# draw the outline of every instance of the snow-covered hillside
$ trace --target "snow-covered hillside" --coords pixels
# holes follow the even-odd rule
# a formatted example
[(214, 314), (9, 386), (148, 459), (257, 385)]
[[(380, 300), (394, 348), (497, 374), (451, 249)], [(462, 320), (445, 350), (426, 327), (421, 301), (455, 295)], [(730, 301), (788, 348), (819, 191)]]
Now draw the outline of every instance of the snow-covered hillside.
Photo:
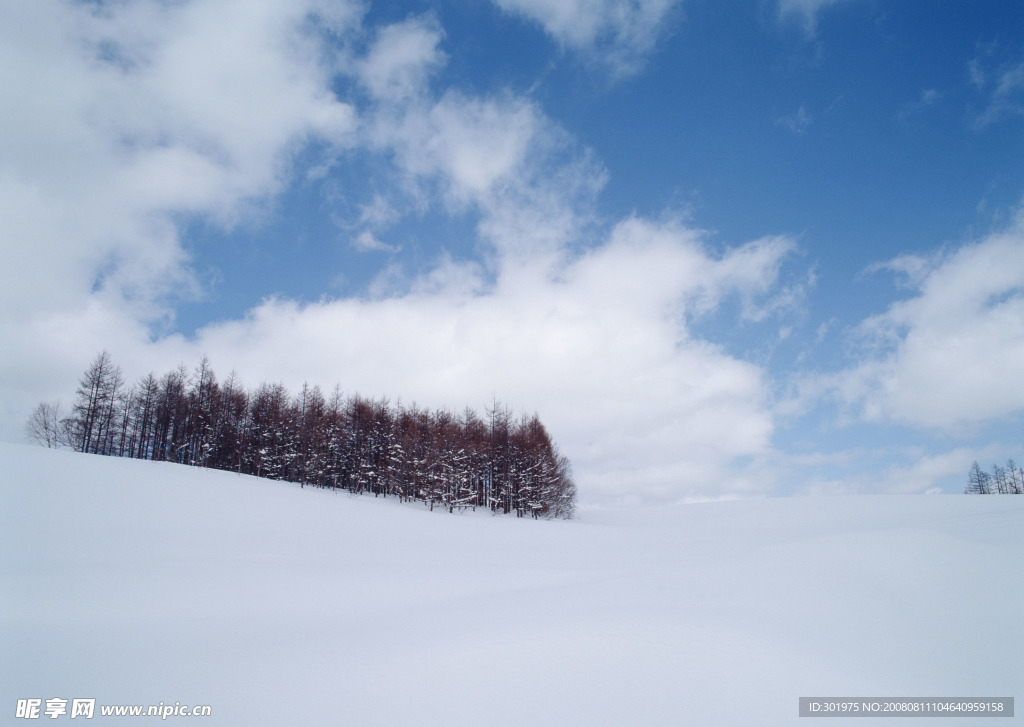
[(96, 704), (210, 704), (213, 716), (195, 721), (211, 725), (797, 725), (799, 696), (1024, 696), (1024, 497), (935, 496), (753, 500), (650, 509), (582, 512), (575, 522), (552, 522), (428, 512), (422, 507), (165, 464), (115, 459), (0, 444), (0, 632), (2, 713), (12, 718), (19, 698), (96, 698)]

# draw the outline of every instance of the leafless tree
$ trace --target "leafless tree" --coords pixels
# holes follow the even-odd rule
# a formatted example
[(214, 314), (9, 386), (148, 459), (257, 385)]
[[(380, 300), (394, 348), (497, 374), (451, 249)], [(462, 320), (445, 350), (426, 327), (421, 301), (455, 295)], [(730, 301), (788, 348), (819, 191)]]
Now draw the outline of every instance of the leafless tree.
[(964, 492), (967, 494), (991, 494), (991, 487), (989, 475), (981, 469), (976, 460), (972, 465), (968, 475), (968, 480)]
[(63, 418), (62, 405), (59, 399), (51, 402), (40, 402), (25, 425), (25, 431), (27, 438), (31, 441), (50, 448), (57, 448), (67, 443), (66, 433), (61, 430), (66, 426), (62, 422)]

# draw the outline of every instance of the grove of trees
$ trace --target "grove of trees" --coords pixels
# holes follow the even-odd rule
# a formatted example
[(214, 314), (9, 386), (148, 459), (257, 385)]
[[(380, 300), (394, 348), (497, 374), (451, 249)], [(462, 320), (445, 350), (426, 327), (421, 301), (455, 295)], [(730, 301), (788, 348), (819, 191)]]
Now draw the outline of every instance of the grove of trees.
[(1024, 494), (1024, 473), (1016, 464), (1013, 459), (1009, 459), (1005, 467), (994, 465), (991, 473), (986, 472), (980, 468), (976, 460), (970, 468), (964, 490), (965, 494)]
[(282, 384), (262, 384), (250, 392), (240, 384), (234, 373), (224, 382), (219, 382), (205, 357), (192, 372), (182, 365), (158, 378), (151, 373), (129, 386), (107, 352), (100, 353), (81, 377), (72, 408), (66, 413), (59, 402), (40, 402), (25, 426), (28, 437), (49, 447), (68, 446), (80, 452), (170, 462), (226, 470), (313, 486), (413, 500), (452, 511), (485, 506), (495, 513), (541, 518), (572, 518), (576, 495), (569, 462), (558, 451), (537, 415), (517, 417), (496, 401), (481, 419), (468, 407), (458, 416), (446, 410), (432, 411), (341, 393), (339, 388), (326, 397), (318, 386), (305, 386), (293, 397)]

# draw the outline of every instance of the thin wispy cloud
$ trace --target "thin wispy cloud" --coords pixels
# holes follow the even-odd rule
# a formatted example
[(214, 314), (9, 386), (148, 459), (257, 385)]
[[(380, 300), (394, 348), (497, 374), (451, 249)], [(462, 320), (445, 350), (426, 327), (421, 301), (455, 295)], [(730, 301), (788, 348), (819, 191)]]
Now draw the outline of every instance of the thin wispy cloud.
[(364, 230), (352, 240), (353, 246), (357, 249), (364, 252), (397, 252), (400, 248), (385, 243), (380, 240), (370, 232)]
[(778, 15), (781, 20), (794, 20), (800, 23), (809, 36), (815, 36), (819, 14), (828, 7), (843, 0), (778, 0)]
[(979, 130), (1009, 118), (1024, 116), (1024, 62), (1019, 56), (1007, 59), (1004, 54), (998, 53), (999, 47), (990, 47), (989, 52), (972, 59), (968, 65), (968, 69), (972, 86), (981, 96), (985, 107), (974, 118), (974, 127)]
[(800, 106), (794, 114), (775, 119), (775, 124), (784, 128), (797, 135), (803, 135), (814, 121), (814, 118), (806, 111), (805, 107)]
[(902, 108), (897, 116), (898, 120), (902, 122), (907, 122), (939, 103), (943, 98), (943, 94), (939, 91), (935, 89), (923, 89), (916, 100), (907, 104)]
[(614, 78), (627, 77), (640, 72), (647, 58), (654, 50), (661, 39), (670, 31), (680, 0), (639, 0), (628, 2), (605, 0), (590, 2), (582, 0), (494, 0), (504, 11), (525, 17), (537, 23), (561, 45), (580, 55), (590, 63), (606, 68)]

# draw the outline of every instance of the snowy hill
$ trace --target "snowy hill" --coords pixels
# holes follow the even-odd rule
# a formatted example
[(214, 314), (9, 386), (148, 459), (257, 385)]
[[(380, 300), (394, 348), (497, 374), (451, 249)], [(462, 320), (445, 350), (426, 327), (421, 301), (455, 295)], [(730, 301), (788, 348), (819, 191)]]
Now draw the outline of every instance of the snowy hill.
[(558, 522), (429, 513), (423, 507), (333, 493), (220, 472), (0, 444), (0, 619), (2, 710), (10, 718), (19, 699), (95, 698), (97, 724), (100, 705), (211, 705), (206, 725), (796, 725), (799, 696), (1024, 696), (1024, 578), (1024, 497), (937, 496), (754, 500), (652, 509), (583, 512), (576, 521)]

